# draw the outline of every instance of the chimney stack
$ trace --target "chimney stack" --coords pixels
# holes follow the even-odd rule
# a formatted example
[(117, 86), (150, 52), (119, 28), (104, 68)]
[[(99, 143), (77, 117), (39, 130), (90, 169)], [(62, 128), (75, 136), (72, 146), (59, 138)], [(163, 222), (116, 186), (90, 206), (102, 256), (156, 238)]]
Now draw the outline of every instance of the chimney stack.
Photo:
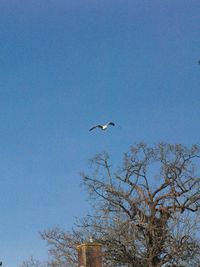
[(77, 246), (78, 256), (78, 267), (102, 267), (102, 245), (99, 243), (93, 241), (91, 237), (90, 240), (90, 241), (83, 244)]

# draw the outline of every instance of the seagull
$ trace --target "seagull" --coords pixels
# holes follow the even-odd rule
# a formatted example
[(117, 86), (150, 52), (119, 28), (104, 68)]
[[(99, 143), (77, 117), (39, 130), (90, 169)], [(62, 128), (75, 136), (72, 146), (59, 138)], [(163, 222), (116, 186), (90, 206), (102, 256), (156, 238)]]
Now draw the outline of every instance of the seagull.
[(107, 129), (109, 125), (115, 126), (116, 125), (112, 122), (109, 122), (104, 125), (98, 125), (94, 126), (90, 129), (88, 130), (91, 131), (96, 128), (100, 128), (102, 130), (106, 130)]

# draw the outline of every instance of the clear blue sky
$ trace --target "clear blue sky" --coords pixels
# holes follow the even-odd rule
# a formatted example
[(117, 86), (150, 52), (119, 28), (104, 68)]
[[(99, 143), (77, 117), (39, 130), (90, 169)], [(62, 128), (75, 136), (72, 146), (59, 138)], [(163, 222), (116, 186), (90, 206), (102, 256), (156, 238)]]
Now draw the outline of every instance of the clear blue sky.
[[(0, 170), (1, 174), (0, 185), (1, 190), (0, 203), (1, 208), (0, 225), (0, 257), (6, 267), (17, 267), (20, 262), (32, 255), (42, 260), (47, 257), (45, 244), (39, 237), (38, 232), (57, 225), (70, 230), (76, 217), (84, 215), (88, 209), (86, 192), (80, 186), (80, 172), (88, 169), (88, 160), (98, 152), (107, 151), (112, 155), (115, 164), (119, 163), (123, 152), (127, 151), (132, 144), (143, 141), (151, 145), (161, 141), (188, 145), (199, 143), (200, 121), (200, 66), (198, 62), (200, 58), (200, 0), (186, 0), (147, 0), (37, 0), (0, 0), (0, 7)], [(104, 133), (99, 130), (87, 132), (93, 124), (109, 121), (114, 121), (116, 126)]]

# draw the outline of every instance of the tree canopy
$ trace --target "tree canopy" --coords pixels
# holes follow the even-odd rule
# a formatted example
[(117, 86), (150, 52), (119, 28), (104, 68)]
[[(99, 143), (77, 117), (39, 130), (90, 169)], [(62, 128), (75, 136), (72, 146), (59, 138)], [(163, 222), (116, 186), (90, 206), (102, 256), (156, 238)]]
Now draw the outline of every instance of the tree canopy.
[(79, 220), (74, 229), (69, 233), (57, 228), (45, 231), (41, 234), (43, 239), (49, 244), (52, 257), (52, 266), (72, 266), (77, 264), (76, 251), (76, 246), (90, 236), (97, 241), (102, 243), (104, 248), (104, 258), (107, 266), (159, 267), (186, 266), (200, 266), (200, 236), (198, 235), (199, 227), (200, 193), (200, 171), (199, 167), (200, 155), (200, 149), (196, 144), (189, 148), (179, 144), (174, 145), (163, 143), (151, 147), (143, 143), (139, 143), (132, 147), (124, 155), (122, 164), (117, 169), (113, 167), (111, 160), (107, 153), (98, 154), (92, 161), (93, 173), (89, 175), (84, 173), (82, 175), (84, 185), (87, 189), (92, 206), (92, 212)]

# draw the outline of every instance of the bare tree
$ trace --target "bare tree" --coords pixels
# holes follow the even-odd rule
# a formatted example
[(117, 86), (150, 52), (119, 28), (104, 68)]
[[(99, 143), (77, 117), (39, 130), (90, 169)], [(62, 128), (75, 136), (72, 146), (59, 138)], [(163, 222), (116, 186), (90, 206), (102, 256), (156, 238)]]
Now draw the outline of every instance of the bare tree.
[(129, 152), (125, 154), (122, 166), (116, 170), (111, 164), (109, 157), (106, 153), (97, 155), (92, 161), (95, 172), (91, 175), (82, 174), (84, 184), (88, 190), (93, 209), (92, 213), (79, 222), (80, 230), (74, 231), (70, 234), (60, 232), (60, 230), (45, 232), (42, 236), (51, 247), (50, 251), (54, 258), (58, 260), (63, 259), (63, 263), (69, 263), (64, 266), (70, 266), (76, 262), (75, 246), (88, 235), (94, 235), (92, 237), (104, 245), (104, 256), (107, 266), (154, 267), (191, 266), (200, 266), (200, 245), (198, 233), (199, 222), (198, 218), (200, 206), (200, 180), (199, 169), (200, 149), (196, 144), (190, 148), (181, 145), (159, 144), (153, 147), (149, 147), (141, 143), (131, 148)]
[[(94, 215), (84, 221), (84, 226), (95, 230), (98, 239), (106, 245), (108, 249), (108, 257), (111, 261), (115, 260), (118, 264), (131, 264), (141, 266), (158, 266), (174, 264), (181, 264), (194, 257), (193, 252), (198, 251), (199, 245), (192, 241), (192, 254), (187, 253), (187, 257), (182, 260), (180, 256), (191, 250), (191, 240), (194, 241), (194, 236), (179, 236), (180, 240), (175, 239), (170, 228), (179, 219), (178, 224), (181, 224), (180, 217), (187, 211), (193, 213), (198, 211), (200, 204), (200, 181), (197, 166), (197, 161), (199, 158), (199, 149), (196, 145), (189, 149), (181, 145), (160, 144), (151, 149), (144, 144), (140, 144), (131, 148), (129, 153), (125, 154), (123, 165), (118, 171), (113, 172), (109, 159), (108, 154), (98, 155), (93, 161), (96, 167), (95, 174), (92, 176), (83, 175), (85, 185), (86, 185), (93, 200), (96, 215)], [(174, 246), (178, 241), (179, 245)]]
[(49, 266), (48, 263), (43, 263), (38, 260), (33, 258), (34, 257), (30, 257), (30, 259), (24, 261), (20, 266), (21, 267), (47, 267)]
[(68, 266), (72, 267), (77, 266), (78, 258), (77, 260), (76, 246), (81, 243), (85, 241), (83, 231), (79, 232), (78, 230), (72, 230), (70, 233), (63, 230), (57, 227), (57, 228), (52, 229), (45, 231), (41, 233), (41, 236), (43, 240), (47, 241), (49, 248), (49, 253), (51, 257), (51, 261), (50, 259), (49, 264), (51, 267), (64, 267)]

